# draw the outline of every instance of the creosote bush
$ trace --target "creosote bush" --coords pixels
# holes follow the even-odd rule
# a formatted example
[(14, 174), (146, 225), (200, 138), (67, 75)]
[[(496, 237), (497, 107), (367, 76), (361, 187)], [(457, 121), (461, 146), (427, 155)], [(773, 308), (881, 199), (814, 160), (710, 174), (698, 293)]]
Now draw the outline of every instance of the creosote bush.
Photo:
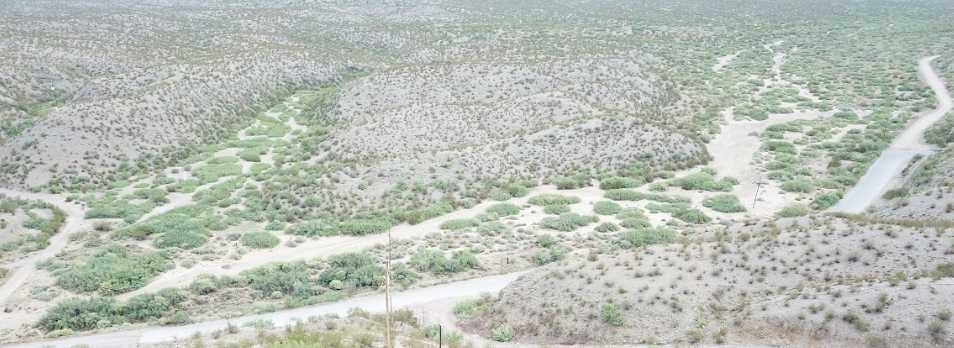
[(561, 204), (555, 204), (551, 205), (547, 205), (544, 209), (545, 214), (558, 215), (571, 212), (571, 208), (567, 205)]
[(491, 206), (486, 209), (485, 213), (494, 215), (498, 217), (517, 215), (521, 211), (520, 207), (510, 203), (500, 203)]
[(702, 201), (702, 205), (715, 211), (725, 213), (730, 213), (745, 212), (746, 208), (741, 204), (737, 196), (726, 194), (724, 195), (719, 195), (707, 197)]
[(581, 198), (574, 196), (568, 196), (556, 194), (541, 194), (529, 198), (528, 203), (535, 205), (541, 206), (558, 205), (556, 204), (565, 205), (575, 204), (581, 202)]
[(676, 234), (672, 230), (662, 229), (646, 228), (632, 231), (624, 232), (620, 235), (621, 244), (624, 248), (639, 247), (646, 245), (671, 243), (675, 238)]
[(599, 215), (614, 215), (619, 213), (623, 209), (618, 203), (607, 201), (601, 201), (595, 203), (593, 207), (594, 212)]
[(549, 217), (543, 218), (540, 222), (540, 227), (565, 232), (569, 232), (598, 221), (599, 219), (595, 216), (588, 216), (575, 213), (565, 213), (557, 217)]
[(475, 219), (461, 218), (463, 219), (453, 219), (442, 222), (439, 227), (443, 230), (460, 230), (478, 226), (480, 222)]
[(260, 231), (258, 232), (253, 232), (247, 233), (241, 236), (240, 240), (243, 245), (253, 248), (271, 248), (276, 246), (280, 243), (280, 239), (269, 232)]

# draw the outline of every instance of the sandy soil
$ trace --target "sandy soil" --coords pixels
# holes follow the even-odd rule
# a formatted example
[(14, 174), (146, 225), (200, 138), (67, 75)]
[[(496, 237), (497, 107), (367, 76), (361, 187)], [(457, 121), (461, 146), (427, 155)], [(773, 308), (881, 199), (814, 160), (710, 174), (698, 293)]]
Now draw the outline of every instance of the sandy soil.
[[(835, 112), (809, 112), (775, 115), (771, 115), (769, 119), (762, 121), (741, 120), (737, 121), (732, 118), (732, 107), (722, 112), (728, 124), (722, 127), (721, 132), (706, 147), (713, 160), (706, 166), (715, 168), (721, 176), (732, 176), (740, 180), (740, 184), (735, 187), (731, 193), (736, 195), (744, 202), (748, 202), (749, 212), (745, 215), (755, 217), (770, 217), (787, 205), (792, 204), (798, 195), (784, 192), (779, 187), (781, 183), (769, 183), (760, 189), (756, 183), (760, 180), (762, 172), (752, 161), (753, 156), (761, 145), (761, 141), (757, 134), (762, 132), (771, 125), (803, 119), (814, 119), (822, 117), (829, 117)], [(686, 192), (679, 190), (678, 194), (690, 195), (694, 202), (698, 204), (703, 198), (712, 193)], [(759, 192), (759, 200), (754, 208), (750, 205), (754, 201), (757, 188)], [(697, 168), (676, 174), (680, 176), (697, 172)]]
[(728, 55), (717, 58), (717, 62), (712, 68), (713, 71), (718, 72), (724, 70), (726, 66), (730, 64), (742, 51), (738, 51), (738, 52)]

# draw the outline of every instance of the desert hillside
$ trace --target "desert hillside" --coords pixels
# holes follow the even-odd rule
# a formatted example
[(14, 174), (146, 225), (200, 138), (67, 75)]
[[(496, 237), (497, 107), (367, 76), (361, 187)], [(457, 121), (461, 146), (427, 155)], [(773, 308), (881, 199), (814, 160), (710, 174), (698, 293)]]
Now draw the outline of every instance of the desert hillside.
[(770, 346), (858, 346), (877, 342), (923, 347), (949, 344), (951, 305), (952, 247), (949, 229), (926, 227), (930, 222), (909, 226), (857, 218), (812, 217), (746, 226), (737, 226), (699, 235), (676, 235), (666, 230), (644, 230), (623, 234), (614, 245), (589, 250), (589, 254), (536, 270), (504, 288), (487, 312), (463, 326), (492, 338), (492, 330), (507, 325), (515, 330), (514, 341), (543, 344), (665, 344), (673, 342), (716, 344), (741, 341)]
[(386, 347), (385, 294), (393, 295), (398, 345), (411, 348), (487, 346), (601, 346), (944, 347), (954, 345), (952, 246), (954, 142), (954, 40), (951, 2), (878, 0), (833, 3), (827, 0), (720, 2), (697, 0), (528, 0), (265, 0), (43, 1), (9, 0), (0, 3), (0, 280), (0, 343), (14, 347), (154, 346), (285, 347), (286, 339), (305, 346)]

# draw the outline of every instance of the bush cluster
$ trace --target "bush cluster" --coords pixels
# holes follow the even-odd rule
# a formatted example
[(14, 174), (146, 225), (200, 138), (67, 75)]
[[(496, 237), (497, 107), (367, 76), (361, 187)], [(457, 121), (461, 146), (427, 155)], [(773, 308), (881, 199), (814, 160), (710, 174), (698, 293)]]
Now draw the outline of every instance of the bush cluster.
[(460, 230), (477, 226), (480, 224), (476, 219), (462, 218), (460, 219), (453, 219), (442, 222), (439, 227), (443, 230)]
[(593, 207), (594, 212), (599, 215), (614, 215), (619, 213), (623, 208), (617, 203), (609, 201), (601, 201), (595, 203)]
[(620, 235), (621, 244), (624, 248), (639, 247), (647, 245), (670, 243), (675, 239), (676, 234), (672, 230), (662, 229), (645, 228), (637, 230), (625, 232)]
[(528, 203), (535, 205), (542, 206), (556, 205), (557, 204), (566, 205), (580, 203), (581, 199), (575, 196), (568, 196), (556, 194), (541, 194), (529, 198)]
[(532, 261), (539, 266), (542, 266), (552, 262), (559, 261), (565, 258), (566, 254), (566, 250), (560, 247), (553, 245), (545, 249), (540, 250), (535, 253), (530, 257)]
[(809, 214), (809, 209), (802, 205), (791, 205), (785, 207), (779, 211), (778, 216), (781, 218), (787, 218), (803, 216)]
[(541, 227), (565, 232), (569, 232), (598, 221), (599, 219), (595, 216), (588, 216), (575, 213), (565, 213), (557, 217), (549, 217), (543, 218), (540, 222)]
[(370, 218), (350, 219), (342, 221), (330, 220), (315, 220), (303, 222), (285, 227), (285, 234), (307, 236), (325, 236), (346, 235), (359, 236), (386, 232), (386, 231), (400, 222), (395, 218), (385, 217), (372, 219)]
[(589, 186), (590, 181), (590, 177), (587, 175), (578, 173), (568, 176), (558, 176), (550, 178), (549, 182), (557, 187), (558, 190), (562, 190), (575, 189), (584, 187)]
[(455, 273), (469, 269), (479, 269), (482, 267), (474, 255), (469, 251), (455, 251), (450, 259), (446, 258), (445, 253), (435, 250), (421, 250), (411, 256), (408, 265), (414, 269), (421, 272), (431, 272), (438, 275), (442, 274)]
[(673, 196), (655, 193), (644, 193), (626, 189), (617, 189), (604, 192), (604, 197), (611, 200), (620, 201), (636, 201), (647, 200), (665, 203), (688, 203), (691, 201), (688, 197), (678, 196)]
[(91, 258), (87, 262), (70, 267), (56, 278), (56, 284), (68, 290), (76, 292), (87, 292), (98, 291), (100, 295), (106, 296), (124, 293), (141, 288), (151, 279), (164, 270), (168, 256), (163, 252), (148, 253), (137, 256), (116, 255), (110, 252)]
[(616, 177), (611, 177), (605, 178), (600, 180), (600, 189), (607, 190), (627, 188), (633, 188), (640, 187), (646, 183), (640, 178), (622, 177)]
[(253, 248), (271, 248), (276, 246), (280, 243), (280, 239), (271, 233), (262, 231), (254, 232), (247, 233), (241, 236), (240, 240), (243, 245)]
[(730, 192), (734, 186), (739, 184), (739, 180), (732, 177), (726, 177), (720, 180), (716, 181), (713, 174), (705, 172), (698, 173), (692, 174), (683, 177), (670, 180), (669, 185), (679, 187), (685, 190), (696, 190), (722, 192)]
[(748, 211), (740, 202), (737, 196), (733, 195), (725, 194), (723, 195), (719, 195), (703, 198), (702, 205), (715, 211), (725, 213), (735, 213)]
[(406, 219), (411, 225), (415, 224), (450, 213), (455, 210), (450, 203), (445, 202), (441, 202), (428, 205), (424, 207), (407, 213)]
[(485, 213), (494, 215), (498, 217), (517, 215), (521, 211), (520, 207), (510, 203), (500, 203), (491, 206), (486, 209)]
[(571, 208), (567, 205), (561, 204), (555, 204), (553, 205), (548, 205), (544, 207), (544, 213), (554, 215), (559, 215), (571, 212)]

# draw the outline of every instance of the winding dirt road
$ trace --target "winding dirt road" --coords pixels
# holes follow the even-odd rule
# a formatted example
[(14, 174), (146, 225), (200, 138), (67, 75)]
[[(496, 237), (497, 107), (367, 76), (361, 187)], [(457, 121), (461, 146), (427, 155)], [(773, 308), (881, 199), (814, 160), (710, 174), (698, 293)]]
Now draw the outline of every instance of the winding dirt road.
[[(281, 327), (299, 320), (307, 320), (308, 316), (327, 314), (347, 315), (348, 310), (356, 307), (371, 312), (383, 312), (385, 302), (382, 294), (360, 297), (338, 302), (265, 314), (234, 318), (228, 320), (219, 320), (174, 327), (151, 327), (89, 335), (74, 336), (60, 339), (37, 341), (6, 346), (10, 348), (68, 347), (78, 344), (86, 344), (92, 347), (107, 348), (133, 347), (145, 343), (152, 343), (176, 340), (178, 338), (186, 339), (196, 332), (209, 333), (216, 330), (225, 329), (229, 322), (239, 325), (252, 320), (271, 320), (276, 326)], [(392, 295), (393, 308), (404, 308), (448, 298), (475, 297), (482, 292), (497, 292), (528, 271), (523, 271), (502, 275), (485, 277), (396, 293)], [(247, 327), (242, 330), (252, 330)]]
[(0, 189), (0, 193), (8, 197), (42, 201), (57, 206), (67, 214), (66, 222), (58, 233), (50, 238), (50, 245), (26, 258), (2, 265), (11, 269), (12, 273), (9, 278), (0, 288), (0, 305), (7, 306), (10, 297), (26, 280), (29, 276), (35, 273), (37, 262), (54, 256), (66, 247), (68, 243), (68, 235), (89, 226), (89, 222), (84, 221), (85, 209), (76, 203), (66, 202), (65, 196), (50, 194), (22, 192), (5, 189)]
[(929, 155), (933, 153), (933, 147), (923, 141), (923, 136), (925, 131), (954, 108), (954, 100), (939, 77), (930, 64), (937, 56), (933, 56), (920, 59), (918, 69), (922, 78), (932, 89), (936, 95), (939, 104), (937, 108), (921, 115), (904, 130), (879, 157), (854, 187), (834, 206), (830, 208), (828, 212), (839, 212), (855, 214), (861, 213), (877, 200), (888, 190), (899, 185), (901, 173), (914, 157), (918, 155)]

